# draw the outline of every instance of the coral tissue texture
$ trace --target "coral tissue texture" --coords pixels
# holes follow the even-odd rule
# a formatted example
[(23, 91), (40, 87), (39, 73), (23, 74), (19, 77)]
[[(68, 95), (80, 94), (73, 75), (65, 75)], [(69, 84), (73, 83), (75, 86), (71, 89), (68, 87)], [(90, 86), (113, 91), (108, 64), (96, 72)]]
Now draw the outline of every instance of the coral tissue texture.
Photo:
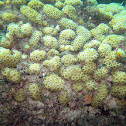
[(86, 126), (93, 126), (102, 125), (106, 126), (117, 125), (123, 126), (126, 124), (125, 120), (126, 114), (125, 110), (126, 108), (126, 7), (125, 2), (119, 3), (100, 4), (95, 0), (1, 0), (0, 3), (0, 126)]

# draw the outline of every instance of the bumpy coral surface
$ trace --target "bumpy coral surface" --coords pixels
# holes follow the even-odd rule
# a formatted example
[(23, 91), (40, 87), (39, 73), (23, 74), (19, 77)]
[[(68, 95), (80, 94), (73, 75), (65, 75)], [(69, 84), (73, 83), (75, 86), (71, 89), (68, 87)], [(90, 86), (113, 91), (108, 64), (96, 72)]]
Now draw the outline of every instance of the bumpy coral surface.
[(48, 76), (44, 78), (44, 82), (43, 82), (46, 88), (51, 90), (54, 91), (52, 90), (57, 91), (63, 90), (64, 86), (64, 82), (65, 83), (63, 79), (57, 75), (55, 74), (52, 74), (48, 75)]
[[(125, 117), (126, 95), (126, 33), (125, 35), (126, 27), (126, 8), (123, 3), (98, 4), (97, 0), (15, 0), (8, 0), (6, 1), (0, 1), (0, 126), (32, 126), (30, 125), (37, 126), (73, 126), (75, 125), (80, 126), (84, 125), (93, 126), (102, 125), (107, 126), (116, 124), (121, 126)], [(120, 125), (116, 122), (110, 123), (116, 117)]]

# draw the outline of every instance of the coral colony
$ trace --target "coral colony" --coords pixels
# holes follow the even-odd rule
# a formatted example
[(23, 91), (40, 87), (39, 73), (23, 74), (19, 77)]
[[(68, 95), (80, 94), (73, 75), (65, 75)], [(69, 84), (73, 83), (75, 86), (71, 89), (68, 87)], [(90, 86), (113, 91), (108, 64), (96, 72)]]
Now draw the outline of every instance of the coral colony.
[[(98, 4), (97, 0), (84, 0), (86, 1), (78, 0), (1, 0), (0, 3), (0, 77), (0, 125), (9, 126), (37, 126), (35, 125), (44, 126), (76, 126), (76, 125), (80, 126), (85, 125), (94, 126), (103, 124), (108, 126), (113, 125), (115, 116), (119, 121), (123, 126), (123, 118), (125, 121), (125, 117), (124, 113), (126, 105), (126, 27), (126, 7), (120, 3)], [(93, 124), (91, 120), (94, 120)]]

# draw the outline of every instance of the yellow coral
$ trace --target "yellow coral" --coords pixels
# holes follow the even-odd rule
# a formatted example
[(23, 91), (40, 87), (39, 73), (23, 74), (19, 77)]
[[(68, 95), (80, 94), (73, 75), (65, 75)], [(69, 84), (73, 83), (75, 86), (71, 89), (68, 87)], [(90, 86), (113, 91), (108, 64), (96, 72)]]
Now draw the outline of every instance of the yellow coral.
[(38, 46), (38, 42), (40, 39), (41, 36), (42, 38), (42, 34), (43, 35), (41, 31), (34, 31), (29, 41), (29, 44), (33, 47), (34, 47)]
[(31, 25), (32, 24), (27, 23), (26, 24), (22, 24), (20, 28), (21, 31), (23, 35), (28, 36), (32, 35), (33, 29)]
[(41, 99), (41, 92), (42, 88), (41, 85), (40, 85), (36, 83), (30, 83), (28, 86), (28, 93), (31, 98), (35, 100)]
[(116, 57), (126, 57), (126, 55), (125, 51), (120, 48), (116, 51)]
[(50, 59), (54, 57), (54, 56), (58, 56), (59, 54), (59, 52), (55, 49), (50, 49), (47, 53), (47, 59)]
[(15, 15), (11, 13), (3, 13), (2, 16), (2, 20), (5, 22), (10, 23), (15, 21)]
[(85, 44), (83, 48), (83, 49), (90, 48), (95, 48), (100, 47), (98, 46), (102, 43), (100, 41), (96, 40), (91, 40), (91, 41)]
[(116, 62), (116, 52), (114, 51), (112, 51), (106, 56), (105, 57), (103, 60), (103, 62), (106, 66), (107, 65), (108, 68), (112, 67), (113, 68), (117, 68), (121, 66), (121, 63)]
[(90, 81), (86, 81), (84, 84), (84, 85), (86, 89), (86, 90), (90, 91), (94, 89), (98, 89), (96, 87), (96, 83), (91, 80)]
[(45, 58), (46, 52), (43, 50), (35, 50), (31, 53), (30, 54), (30, 60), (33, 61), (38, 62)]
[(75, 82), (72, 86), (72, 89), (76, 92), (78, 92), (82, 90), (83, 88), (82, 84), (78, 82), (76, 84)]
[(111, 90), (111, 94), (115, 97), (122, 98), (126, 97), (126, 85), (116, 85), (112, 86)]
[(71, 45), (60, 45), (59, 48), (60, 51), (74, 51), (73, 46)]
[(91, 37), (90, 31), (84, 27), (83, 26), (79, 26), (76, 28), (77, 36), (76, 37), (73, 41), (71, 45), (73, 46), (74, 51), (78, 51), (82, 46), (83, 48), (83, 46), (87, 40), (89, 40)]
[(102, 23), (100, 24), (95, 28), (90, 31), (92, 35), (95, 39), (99, 41), (103, 41), (105, 39), (105, 35), (103, 34), (107, 33), (108, 29), (109, 31), (109, 26), (106, 24)]
[(46, 60), (43, 62), (43, 66), (49, 67), (50, 71), (54, 71), (58, 70), (58, 69), (60, 66), (61, 65), (60, 58), (59, 56), (55, 56), (49, 60)]
[(84, 82), (90, 81), (91, 80), (91, 76), (88, 74), (86, 74), (82, 73), (81, 81), (82, 80)]
[(123, 6), (117, 3), (112, 3), (108, 4), (99, 4), (98, 6), (98, 10), (101, 15), (105, 18), (110, 19), (112, 19), (113, 15), (120, 12), (121, 11), (125, 9)]
[(91, 34), (90, 31), (83, 26), (78, 26), (76, 30), (78, 36), (83, 36), (85, 39), (85, 41), (89, 40), (91, 38)]
[(106, 56), (111, 52), (112, 48), (109, 44), (100, 44), (99, 49), (98, 47), (98, 51), (100, 55), (100, 57), (105, 57)]
[(70, 19), (75, 20), (79, 17), (77, 17), (77, 12), (75, 8), (74, 7), (70, 5), (65, 5), (67, 6), (64, 6), (62, 10), (63, 14), (66, 14)]
[(104, 44), (108, 44), (112, 46), (110, 47), (117, 48), (118, 47), (120, 43), (124, 41), (124, 37), (120, 35), (116, 35), (115, 34), (111, 35), (109, 35), (101, 42)]
[(82, 72), (81, 68), (77, 65), (72, 65), (65, 68), (66, 69), (61, 70), (61, 74), (65, 79), (70, 80), (77, 81), (81, 79)]
[(40, 72), (40, 64), (38, 63), (33, 63), (35, 64), (30, 64), (29, 67), (29, 72), (32, 74), (36, 74)]
[(63, 79), (57, 75), (53, 73), (45, 77), (43, 82), (46, 88), (52, 91), (60, 91), (64, 89), (64, 85), (65, 83)]
[(88, 6), (89, 5), (98, 5), (98, 4), (97, 0), (86, 0)]
[(45, 4), (43, 7), (43, 13), (47, 14), (47, 17), (48, 15), (51, 19), (52, 18), (56, 19), (61, 18), (62, 14), (62, 12), (57, 8), (50, 4)]
[(76, 30), (77, 25), (73, 20), (66, 18), (61, 18), (61, 20), (59, 22), (59, 26), (64, 29), (69, 29)]
[[(66, 30), (63, 30), (60, 32), (59, 39), (63, 40), (62, 39), (66, 40), (70, 40), (74, 39), (76, 34), (73, 30), (69, 29), (64, 29)], [(64, 44), (63, 43), (63, 45), (64, 45)]]
[(94, 77), (96, 80), (100, 80), (106, 78), (108, 75), (108, 69), (105, 67), (101, 67), (101, 68), (96, 70), (94, 73)]
[(55, 50), (58, 46), (58, 42), (56, 38), (50, 35), (46, 35), (43, 37), (44, 43), (44, 45), (48, 47), (55, 48)]
[(0, 43), (0, 46), (4, 48), (8, 48), (8, 49), (12, 47), (12, 43), (13, 41), (12, 40), (14, 39), (10, 39), (3, 37)]
[(106, 97), (108, 92), (107, 87), (105, 84), (101, 83), (100, 83), (96, 92), (93, 96), (91, 104), (93, 107), (98, 107), (102, 105), (104, 100), (105, 100)]
[(26, 94), (25, 96), (24, 90), (25, 89), (21, 88), (19, 90), (18, 89), (14, 95), (15, 100), (18, 102), (23, 102), (26, 98)]
[(112, 20), (109, 22), (109, 26), (112, 27), (115, 32), (117, 32), (121, 30), (121, 31), (125, 31), (126, 29), (126, 24), (125, 26), (126, 22), (125, 24), (126, 20), (126, 10), (124, 10), (119, 13), (114, 15)]
[(69, 92), (65, 91), (63, 93), (58, 96), (59, 103), (64, 106), (66, 106), (68, 104), (69, 98), (68, 93)]
[(80, 0), (65, 0), (64, 4), (67, 5), (73, 5), (74, 6), (79, 5), (83, 5), (83, 2)]
[(12, 83), (16, 84), (20, 82), (20, 72), (19, 72), (15, 69), (7, 68), (3, 68), (5, 69), (2, 69), (1, 73), (4, 78), (8, 80), (7, 81), (11, 82)]
[(92, 74), (96, 69), (96, 64), (93, 62), (88, 62), (90, 63), (85, 63), (82, 68), (83, 73), (86, 74)]
[(68, 55), (64, 55), (61, 59), (61, 63), (62, 63), (67, 66), (71, 64), (73, 64), (77, 62), (77, 60), (74, 55), (70, 54), (66, 54)]
[(98, 52), (94, 49), (92, 48), (88, 48), (83, 51), (78, 53), (77, 57), (78, 61), (84, 61), (88, 63), (94, 61), (92, 60), (96, 60), (98, 56)]
[(29, 7), (30, 6), (23, 5), (22, 7), (21, 5), (20, 12), (25, 16), (31, 21), (35, 23), (42, 24), (42, 15), (35, 10)]
[(60, 1), (56, 1), (58, 2), (55, 2), (54, 6), (58, 8), (58, 9), (62, 9), (64, 5), (64, 3)]
[(118, 84), (125, 84), (126, 82), (126, 73), (122, 71), (117, 71), (113, 73), (113, 83)]
[(28, 4), (28, 6), (36, 10), (38, 10), (44, 5), (41, 1), (37, 0), (31, 0)]
[(0, 63), (5, 66), (8, 67), (15, 67), (19, 62), (21, 58), (21, 53), (19, 51), (15, 50), (10, 51), (9, 49), (1, 48), (0, 49)]
[(26, 4), (27, 2), (27, 0), (12, 0), (12, 4), (20, 4), (18, 5), (22, 4)]
[(42, 30), (43, 33), (47, 35), (51, 34), (50, 35), (54, 32), (54, 27), (44, 27)]
[(7, 27), (8, 34), (11, 34), (11, 36), (15, 36), (14, 35), (18, 38), (22, 38), (23, 37), (23, 33), (22, 35), (20, 28), (20, 25), (15, 23), (10, 23)]

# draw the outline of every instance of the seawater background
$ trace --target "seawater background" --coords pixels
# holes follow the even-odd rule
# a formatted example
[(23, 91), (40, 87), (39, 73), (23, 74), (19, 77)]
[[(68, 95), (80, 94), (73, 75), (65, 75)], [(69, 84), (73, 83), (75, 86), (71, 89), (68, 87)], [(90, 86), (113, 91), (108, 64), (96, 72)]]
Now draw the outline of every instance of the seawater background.
[(121, 3), (124, 2), (123, 5), (125, 5), (126, 3), (126, 1), (124, 0), (97, 0), (97, 1), (99, 4), (102, 3), (108, 4), (113, 2), (117, 3)]

